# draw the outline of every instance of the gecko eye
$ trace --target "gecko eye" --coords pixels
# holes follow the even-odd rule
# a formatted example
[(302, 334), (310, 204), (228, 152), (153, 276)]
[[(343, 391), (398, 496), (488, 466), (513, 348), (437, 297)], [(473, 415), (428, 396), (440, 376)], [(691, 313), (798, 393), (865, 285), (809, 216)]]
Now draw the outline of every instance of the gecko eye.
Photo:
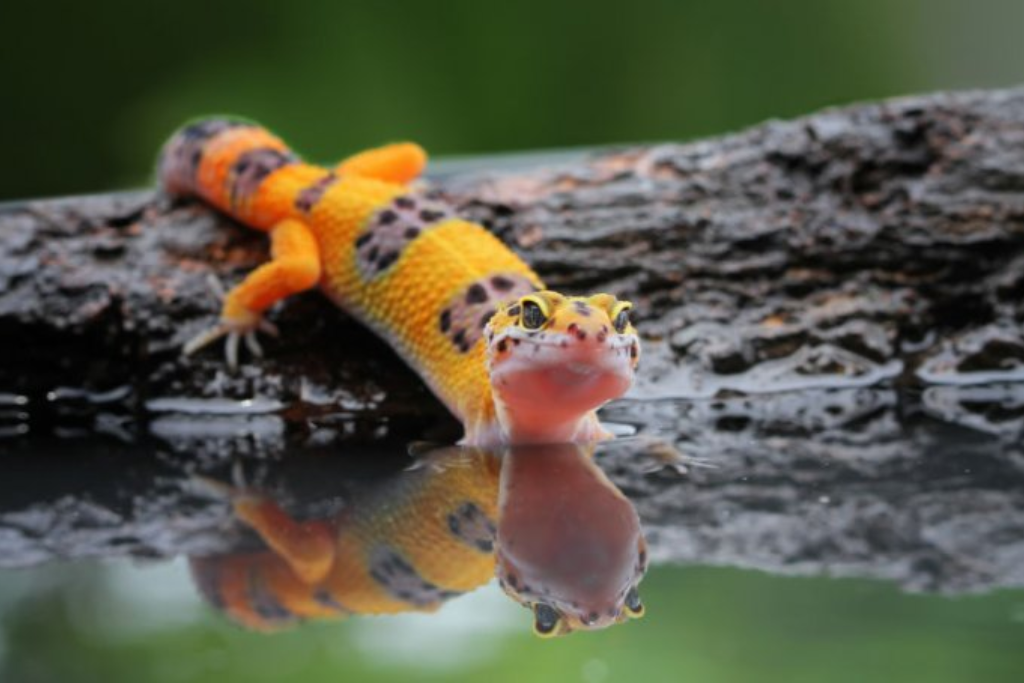
[(633, 618), (639, 618), (643, 616), (645, 610), (640, 598), (636, 587), (632, 587), (628, 592), (625, 599), (625, 607), (629, 616)]
[(536, 302), (532, 300), (525, 300), (522, 304), (522, 314), (521, 318), (522, 326), (526, 329), (533, 330), (538, 329), (545, 323), (547, 319), (540, 305)]
[(534, 631), (538, 636), (545, 637), (550, 637), (556, 634), (556, 630), (560, 617), (557, 611), (552, 607), (546, 604), (540, 603), (534, 604)]
[(631, 305), (628, 303), (620, 304), (618, 312), (614, 314), (613, 323), (615, 329), (619, 334), (624, 333), (630, 323), (629, 312)]

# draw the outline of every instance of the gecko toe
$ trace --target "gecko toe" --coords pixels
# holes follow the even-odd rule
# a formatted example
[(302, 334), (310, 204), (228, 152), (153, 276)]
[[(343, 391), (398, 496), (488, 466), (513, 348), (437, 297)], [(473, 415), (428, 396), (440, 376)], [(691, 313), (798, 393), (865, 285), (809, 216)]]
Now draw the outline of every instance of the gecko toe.
[(225, 354), (226, 362), (231, 372), (237, 371), (239, 354), (240, 333), (236, 331), (231, 331), (227, 334), (225, 346)]
[(190, 339), (183, 347), (183, 355), (188, 356), (193, 354), (209, 345), (228, 333), (228, 328), (221, 324), (207, 329)]
[(263, 351), (258, 339), (255, 330), (245, 333), (244, 338), (246, 346), (254, 358), (263, 358)]

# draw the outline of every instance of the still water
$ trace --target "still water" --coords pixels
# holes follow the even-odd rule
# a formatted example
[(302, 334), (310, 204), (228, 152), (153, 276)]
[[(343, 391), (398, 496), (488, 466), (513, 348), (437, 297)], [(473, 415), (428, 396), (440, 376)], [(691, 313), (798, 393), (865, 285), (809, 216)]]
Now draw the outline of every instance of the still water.
[(349, 433), (341, 423), (270, 405), (196, 414), (185, 404), (158, 405), (143, 427), (108, 403), (43, 423), (10, 403), (1, 414), (7, 437), (0, 441), (6, 469), (0, 489), (0, 681), (468, 680), (1018, 681), (1024, 679), (1024, 402), (1018, 385), (902, 391), (876, 387), (698, 400), (619, 401), (603, 411), (622, 438), (595, 451), (562, 446), (493, 453), (411, 442), (418, 426), (391, 425), (386, 435), (331, 440), (323, 429)]

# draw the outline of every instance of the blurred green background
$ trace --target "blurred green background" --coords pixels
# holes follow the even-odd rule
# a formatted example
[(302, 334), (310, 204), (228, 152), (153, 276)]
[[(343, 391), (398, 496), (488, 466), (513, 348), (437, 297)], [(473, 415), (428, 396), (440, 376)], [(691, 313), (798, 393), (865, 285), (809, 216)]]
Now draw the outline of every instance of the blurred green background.
[(312, 159), (331, 160), (357, 149), (398, 138), (416, 139), (438, 156), (651, 140), (684, 139), (727, 131), (771, 117), (792, 117), (827, 105), (937, 89), (1000, 86), (1024, 81), (1024, 3), (1019, 0), (867, 0), (848, 2), (814, 0), (618, 1), (281, 2), (176, 0), (169, 2), (55, 0), (0, 3), (0, 152), (0, 199), (46, 196), (140, 186), (149, 183), (153, 159), (162, 140), (184, 120), (209, 113), (235, 113), (266, 123)]

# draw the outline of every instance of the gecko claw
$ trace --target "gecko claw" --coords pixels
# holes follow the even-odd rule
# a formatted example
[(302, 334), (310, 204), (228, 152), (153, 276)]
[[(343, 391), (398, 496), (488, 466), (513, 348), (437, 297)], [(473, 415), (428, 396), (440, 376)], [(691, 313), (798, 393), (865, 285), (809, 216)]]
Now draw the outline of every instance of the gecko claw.
[(233, 372), (237, 370), (238, 366), (238, 357), (240, 337), (240, 333), (236, 331), (231, 331), (227, 333), (225, 345), (225, 359), (229, 369)]
[(207, 284), (210, 290), (218, 301), (222, 301), (226, 296), (226, 291), (220, 279), (215, 274), (210, 273), (207, 278)]
[(262, 348), (254, 331), (249, 331), (244, 336), (246, 346), (253, 357), (262, 358), (263, 354)]
[(225, 341), (225, 359), (230, 371), (236, 371), (239, 365), (239, 358), (240, 346), (243, 341), (250, 354), (256, 358), (262, 358), (264, 354), (262, 346), (257, 337), (257, 332), (263, 332), (269, 336), (277, 338), (279, 334), (277, 327), (262, 319), (244, 327), (238, 325), (222, 322), (213, 327), (202, 332), (191, 339), (183, 347), (183, 355), (189, 356), (217, 341), (223, 337)]
[(221, 324), (203, 331), (188, 341), (183, 347), (183, 354), (187, 356), (191, 355), (214, 342), (221, 337), (229, 333), (229, 328)]
[(227, 502), (231, 502), (238, 492), (236, 488), (217, 479), (205, 475), (193, 474), (182, 485), (183, 489), (188, 493), (194, 496), (210, 500)]

